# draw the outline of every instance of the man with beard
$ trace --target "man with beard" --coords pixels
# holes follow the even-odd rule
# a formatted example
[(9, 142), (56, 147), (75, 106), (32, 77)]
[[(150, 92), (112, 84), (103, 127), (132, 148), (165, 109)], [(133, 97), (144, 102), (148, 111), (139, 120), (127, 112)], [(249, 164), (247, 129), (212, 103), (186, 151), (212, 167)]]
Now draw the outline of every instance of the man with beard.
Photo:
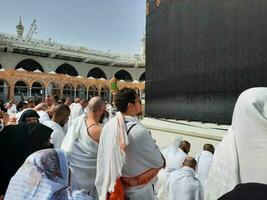
[(65, 132), (64, 132), (63, 128), (65, 124), (68, 120), (70, 114), (70, 110), (68, 106), (63, 104), (62, 104), (55, 107), (54, 113), (51, 120), (48, 120), (42, 123), (54, 130), (53, 131), (51, 135), (51, 142), (54, 146), (56, 148), (60, 148), (61, 146), (61, 144), (65, 136)]
[(62, 143), (61, 148), (66, 152), (68, 159), (70, 163), (71, 175), (72, 173), (71, 181), (71, 185), (76, 188), (85, 190), (94, 200), (98, 198), (97, 192), (95, 187), (96, 167), (97, 156), (98, 148), (98, 144), (100, 136), (101, 130), (102, 129), (99, 121), (103, 116), (105, 112), (106, 108), (105, 102), (103, 101), (101, 97), (93, 97), (89, 102), (87, 108), (88, 113), (80, 116), (72, 121), (67, 133)]

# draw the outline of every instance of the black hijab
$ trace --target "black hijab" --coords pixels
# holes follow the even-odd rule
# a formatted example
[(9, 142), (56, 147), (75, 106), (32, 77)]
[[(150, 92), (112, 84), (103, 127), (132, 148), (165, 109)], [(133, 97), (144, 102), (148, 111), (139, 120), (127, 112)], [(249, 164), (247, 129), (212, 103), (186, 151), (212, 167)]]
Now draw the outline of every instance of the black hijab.
[(26, 124), (22, 123), (22, 124), (6, 126), (0, 134), (0, 157), (1, 161), (0, 168), (0, 196), (5, 193), (8, 185), (9, 181), (23, 163), (27, 157), (35, 151), (47, 148), (52, 147), (49, 142), (50, 136), (53, 130), (50, 128), (40, 123), (28, 123)]
[(266, 200), (267, 198), (267, 185), (258, 183), (247, 183), (243, 184), (239, 184), (231, 191), (225, 194), (217, 200)]
[(28, 109), (24, 111), (23, 112), (19, 119), (18, 123), (24, 123), (28, 122), (25, 120), (30, 117), (36, 117), (38, 120), (40, 117), (37, 112), (31, 109)]

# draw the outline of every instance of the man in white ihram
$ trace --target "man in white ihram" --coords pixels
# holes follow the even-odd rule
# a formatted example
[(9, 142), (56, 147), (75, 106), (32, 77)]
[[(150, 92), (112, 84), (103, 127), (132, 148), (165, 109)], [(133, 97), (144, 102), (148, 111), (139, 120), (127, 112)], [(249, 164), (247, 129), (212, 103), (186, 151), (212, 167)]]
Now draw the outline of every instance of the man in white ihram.
[(72, 121), (76, 118), (84, 114), (85, 114), (84, 110), (86, 107), (88, 103), (89, 102), (85, 99), (83, 99), (78, 103), (71, 104), (74, 106), (70, 107), (71, 113), (69, 119), (69, 126), (71, 126)]
[(164, 159), (149, 132), (144, 126), (139, 123), (135, 116), (141, 113), (141, 101), (135, 90), (127, 88), (124, 88), (117, 93), (115, 97), (115, 105), (118, 111), (116, 117), (113, 117), (103, 128), (100, 139), (97, 162), (97, 170), (96, 185), (100, 200), (105, 200), (113, 198), (119, 198), (124, 199), (123, 192), (124, 190), (125, 199), (136, 200), (152, 200), (156, 199), (153, 189), (152, 181), (156, 176), (158, 172), (164, 165)]
[(160, 200), (165, 200), (168, 195), (167, 186), (167, 181), (170, 174), (173, 170), (179, 169), (183, 167), (183, 163), (186, 157), (187, 157), (190, 150), (190, 144), (188, 141), (184, 140), (181, 141), (180, 138), (177, 138), (172, 146), (165, 149), (163, 149), (162, 153), (164, 156), (166, 160), (166, 165), (165, 169), (161, 169), (159, 173), (158, 174), (158, 181), (157, 181), (155, 189), (157, 193), (157, 198)]
[(195, 169), (197, 164), (195, 159), (192, 157), (187, 157), (184, 161), (183, 166), (181, 169), (175, 170), (171, 172), (167, 183), (168, 195), (168, 200), (203, 200), (203, 190), (200, 182), (195, 176)]
[(196, 156), (197, 166), (196, 173), (203, 187), (204, 187), (205, 183), (207, 177), (212, 163), (214, 151), (214, 149), (213, 145), (209, 144), (205, 144), (203, 147), (203, 151), (202, 152), (197, 154)]
[(48, 120), (42, 123), (54, 130), (53, 131), (51, 135), (51, 142), (54, 146), (54, 148), (60, 148), (63, 140), (66, 134), (63, 129), (64, 126), (68, 120), (70, 114), (70, 110), (68, 106), (63, 104), (60, 104), (55, 107), (53, 115), (51, 120)]
[(88, 113), (81, 116), (77, 118), (72, 122), (70, 127), (62, 143), (61, 148), (66, 152), (69, 163), (70, 161), (71, 179), (71, 186), (76, 188), (85, 190), (89, 196), (96, 200), (98, 196), (95, 186), (96, 168), (98, 146), (101, 130), (101, 126), (99, 123), (100, 118), (102, 117), (106, 110), (105, 103), (101, 97), (93, 97), (89, 102), (87, 109), (88, 109)]

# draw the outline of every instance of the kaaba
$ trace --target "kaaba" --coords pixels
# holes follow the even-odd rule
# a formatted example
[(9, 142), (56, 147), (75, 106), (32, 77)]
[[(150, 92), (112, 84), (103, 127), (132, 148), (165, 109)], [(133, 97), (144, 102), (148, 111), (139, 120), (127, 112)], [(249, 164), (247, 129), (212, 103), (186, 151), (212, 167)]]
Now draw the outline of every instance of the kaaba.
[(146, 116), (160, 118), (218, 123), (219, 124), (230, 124), (235, 103), (241, 92), (252, 87), (267, 87), (267, 1), (261, 0), (147, 0), (146, 10), (147, 14), (146, 21)]

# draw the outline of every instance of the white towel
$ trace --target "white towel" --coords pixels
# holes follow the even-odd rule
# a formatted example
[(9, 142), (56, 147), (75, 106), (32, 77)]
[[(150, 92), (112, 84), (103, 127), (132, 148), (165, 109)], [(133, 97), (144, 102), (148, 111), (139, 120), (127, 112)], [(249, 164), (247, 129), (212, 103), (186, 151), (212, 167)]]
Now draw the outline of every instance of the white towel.
[(101, 133), (97, 161), (97, 175), (95, 184), (99, 195), (99, 200), (106, 200), (106, 196), (107, 192), (113, 192), (116, 181), (122, 174), (122, 168), (125, 161), (125, 154), (124, 149), (128, 143), (128, 138), (127, 134), (125, 130), (125, 125), (124, 120), (122, 114), (118, 112), (116, 117), (112, 118), (103, 128)]

